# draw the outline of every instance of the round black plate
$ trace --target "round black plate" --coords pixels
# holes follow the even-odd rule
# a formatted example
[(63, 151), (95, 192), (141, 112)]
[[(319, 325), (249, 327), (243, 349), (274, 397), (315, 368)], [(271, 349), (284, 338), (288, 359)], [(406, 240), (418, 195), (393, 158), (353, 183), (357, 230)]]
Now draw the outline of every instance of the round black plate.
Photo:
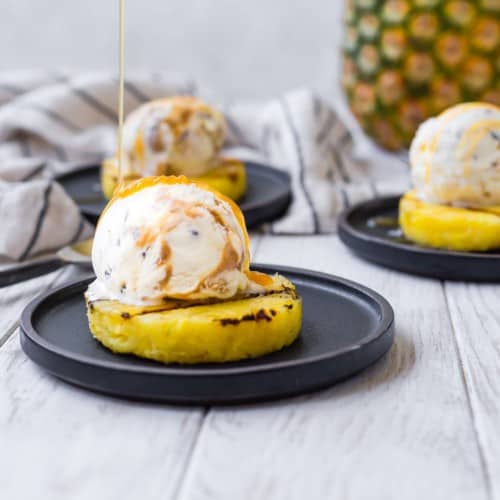
[[(248, 228), (253, 228), (265, 222), (269, 222), (284, 214), (291, 200), (291, 181), (288, 173), (274, 168), (250, 162), (245, 162), (247, 173), (247, 192), (239, 204), (244, 214)], [(58, 181), (75, 201), (84, 215), (94, 225), (107, 202), (102, 193), (100, 182), (100, 165), (93, 164), (91, 165), (82, 165), (77, 169), (57, 177)]]
[(500, 253), (496, 252), (461, 252), (421, 247), (405, 239), (397, 224), (399, 196), (393, 196), (360, 203), (347, 210), (340, 215), (338, 230), (340, 239), (357, 254), (363, 258), (386, 267), (409, 273), (447, 280), (496, 282), (500, 280)]
[(329, 275), (291, 268), (259, 265), (254, 268), (269, 273), (279, 272), (293, 280), (303, 300), (303, 326), (299, 339), (290, 346), (278, 352), (256, 359), (224, 364), (211, 364), (188, 366), (162, 364), (132, 356), (114, 354), (93, 339), (88, 329), (83, 293), (91, 279), (67, 285), (45, 294), (31, 302), (23, 312), (21, 320), (21, 344), (25, 352), (31, 359), (56, 376), (69, 382), (95, 391), (133, 399), (162, 401), (187, 404), (226, 404), (259, 401), (294, 395), (325, 387), (348, 377), (372, 364), (384, 354), (392, 344), (394, 335), (394, 317), (392, 308), (386, 300), (376, 293), (360, 285)]

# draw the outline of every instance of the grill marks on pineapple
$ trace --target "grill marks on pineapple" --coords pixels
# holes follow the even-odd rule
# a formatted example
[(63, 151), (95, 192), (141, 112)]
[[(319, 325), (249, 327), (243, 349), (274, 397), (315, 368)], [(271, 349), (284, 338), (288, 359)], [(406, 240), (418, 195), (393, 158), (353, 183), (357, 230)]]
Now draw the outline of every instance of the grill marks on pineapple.
[[(253, 321), (257, 322), (262, 321), (271, 322), (278, 313), (275, 309), (271, 309), (267, 310), (262, 308), (257, 311), (258, 312), (243, 315), (241, 318), (223, 318), (218, 320), (222, 326), (237, 325), (243, 322)], [(293, 309), (293, 304), (285, 304), (284, 307), (289, 310)]]
[[(177, 309), (185, 309), (193, 307), (213, 304), (224, 303), (266, 296), (283, 295), (293, 301), (298, 298), (296, 290), (288, 286), (279, 286), (281, 287), (269, 291), (264, 294), (255, 294), (245, 297), (235, 297), (225, 300), (217, 300), (213, 299), (209, 300), (191, 301), (174, 300), (165, 298), (164, 304), (156, 306), (126, 306), (122, 304), (120, 305), (126, 309), (119, 313), (123, 319), (130, 319), (134, 317), (154, 313), (159, 313)], [(240, 318), (223, 318), (218, 320), (223, 326), (230, 325), (236, 325), (243, 321), (259, 321), (263, 320), (270, 321), (279, 314), (274, 308), (267, 311), (264, 309), (259, 309), (255, 314), (247, 314)], [(88, 301), (88, 308), (93, 311), (95, 302), (102, 302), (102, 300)], [(291, 311), (294, 307), (293, 303), (286, 303), (283, 307)]]
[[(468, 208), (465, 210), (470, 210), (478, 213), (482, 213), (495, 216), (498, 217), (500, 217), (500, 213), (496, 211), (492, 210), (488, 210), (487, 208)], [(498, 211), (498, 207), (494, 207), (497, 208)]]
[[(238, 325), (243, 322), (254, 321), (257, 323), (261, 321), (271, 322), (278, 313), (275, 309), (271, 309), (267, 310), (263, 308), (254, 313), (246, 314), (239, 318), (224, 318), (216, 320), (223, 326), (233, 325), (234, 326)], [(284, 287), (284, 290), (280, 292), (272, 292), (265, 294), (266, 296), (278, 294), (280, 293), (288, 296), (292, 300), (296, 300), (297, 296), (295, 290), (288, 287)], [(284, 308), (290, 311), (294, 307), (293, 303), (288, 303), (283, 305)]]
[(237, 167), (233, 166), (230, 166), (227, 171), (227, 176), (232, 183), (235, 184), (239, 181), (240, 177), (240, 173)]
[(253, 321), (258, 322), (264, 320), (268, 322), (272, 321), (271, 315), (264, 309), (260, 309), (255, 313), (246, 314), (239, 318), (223, 318), (218, 320), (222, 326), (233, 325), (237, 325), (242, 322), (249, 321)]

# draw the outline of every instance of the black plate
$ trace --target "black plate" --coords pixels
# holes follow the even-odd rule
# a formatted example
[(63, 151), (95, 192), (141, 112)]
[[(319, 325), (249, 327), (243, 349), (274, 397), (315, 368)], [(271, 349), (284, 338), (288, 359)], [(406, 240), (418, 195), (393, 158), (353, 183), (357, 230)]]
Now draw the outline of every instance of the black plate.
[(363, 258), (386, 267), (409, 273), (447, 280), (494, 282), (500, 281), (500, 252), (461, 252), (421, 247), (405, 239), (397, 223), (399, 196), (393, 196), (360, 203), (347, 210), (340, 215), (338, 230), (340, 239), (357, 254)]
[(252, 360), (222, 364), (210, 364), (190, 366), (166, 365), (127, 355), (116, 355), (94, 340), (89, 331), (82, 294), (90, 280), (83, 280), (46, 293), (33, 301), (25, 308), (21, 320), (21, 344), (25, 352), (31, 359), (56, 376), (69, 382), (95, 391), (133, 399), (162, 401), (186, 404), (226, 404), (266, 400), (303, 393), (330, 385), (356, 373), (375, 362), (390, 348), (394, 335), (394, 317), (392, 308), (384, 298), (363, 286), (332, 276), (291, 268), (259, 265), (254, 268), (269, 273), (279, 272), (292, 279), (303, 299), (304, 315), (302, 333), (296, 342), (281, 351)]
[[(250, 162), (245, 162), (247, 173), (247, 191), (244, 197), (240, 200), (239, 204), (245, 216), (247, 227), (253, 228), (265, 222), (269, 222), (284, 214), (291, 200), (291, 181), (288, 173), (274, 168)], [(72, 171), (57, 177), (58, 181), (75, 201), (84, 215), (94, 225), (106, 204), (106, 200), (103, 196), (100, 183), (100, 165), (93, 164), (91, 165), (83, 165)]]

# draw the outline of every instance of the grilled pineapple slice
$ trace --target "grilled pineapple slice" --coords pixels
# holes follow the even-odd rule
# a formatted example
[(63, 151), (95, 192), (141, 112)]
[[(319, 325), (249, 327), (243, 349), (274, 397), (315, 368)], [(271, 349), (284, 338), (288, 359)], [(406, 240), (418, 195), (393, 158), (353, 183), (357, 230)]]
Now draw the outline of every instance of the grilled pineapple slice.
[[(245, 194), (247, 185), (246, 178), (246, 172), (244, 164), (240, 160), (229, 158), (219, 158), (215, 167), (205, 174), (192, 179), (203, 183), (234, 200), (238, 200)], [(107, 199), (111, 198), (118, 182), (118, 171), (115, 159), (111, 158), (104, 161), (101, 168), (101, 182), (103, 194)], [(141, 177), (136, 175), (129, 175), (124, 178), (125, 185)]]
[(202, 176), (195, 178), (194, 180), (201, 182), (218, 191), (228, 197), (234, 200), (238, 200), (242, 198), (246, 191), (247, 187), (246, 171), (243, 163), (237, 159), (227, 158), (221, 158), (217, 160), (217, 167), (212, 169)]
[(485, 251), (500, 248), (500, 207), (490, 207), (478, 209), (470, 209), (425, 203), (417, 199), (413, 191), (409, 191), (401, 198), (399, 206), (399, 222), (405, 236), (409, 239), (424, 246), (443, 248), (460, 251)]
[(302, 316), (302, 304), (293, 284), (281, 276), (274, 275), (265, 295), (208, 304), (195, 304), (170, 301), (161, 306), (138, 307), (107, 300), (87, 301), (87, 311), (91, 332), (98, 341), (116, 353), (129, 353), (166, 363), (178, 363), (189, 364), (211, 362), (224, 362), (256, 357), (278, 350), (292, 343), (300, 332)]
[[(105, 160), (104, 160), (101, 166), (101, 187), (105, 198), (110, 199), (113, 195), (113, 194), (118, 182), (118, 170), (115, 158), (110, 158)], [(134, 174), (124, 175), (124, 183), (127, 184), (138, 179), (140, 177)]]

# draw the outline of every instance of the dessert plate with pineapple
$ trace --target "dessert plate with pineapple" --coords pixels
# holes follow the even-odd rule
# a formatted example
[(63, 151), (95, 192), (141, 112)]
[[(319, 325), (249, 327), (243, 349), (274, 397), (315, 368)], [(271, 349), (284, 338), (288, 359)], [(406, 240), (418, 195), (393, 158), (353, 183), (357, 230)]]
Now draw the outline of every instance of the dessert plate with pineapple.
[[(122, 179), (125, 184), (141, 178), (160, 175), (182, 175), (215, 189), (238, 203), (245, 214), (247, 225), (253, 227), (281, 216), (286, 210), (291, 199), (291, 178), (286, 172), (270, 167), (225, 156), (221, 149), (227, 137), (227, 125), (223, 115), (218, 110), (198, 99), (186, 96), (175, 96), (145, 103), (128, 115), (123, 125), (122, 164)], [(60, 176), (58, 180), (79, 206), (82, 212), (90, 221), (95, 223), (118, 184), (118, 159), (116, 154), (99, 165), (85, 165), (69, 173)]]
[(298, 269), (250, 264), (249, 240), (243, 214), (234, 201), (204, 184), (178, 176), (141, 178), (117, 191), (101, 216), (93, 241), (92, 262), (95, 275), (44, 294), (26, 307), (21, 318), (21, 344), (27, 355), (46, 370), (66, 381), (98, 392), (130, 398), (189, 404), (224, 404), (257, 401), (294, 395), (325, 387), (356, 373), (377, 361), (392, 345), (394, 333), (394, 316), (391, 306), (378, 294), (360, 285), (332, 276)]
[(482, 103), (465, 103), (453, 107), (421, 125), (412, 143), (410, 154), (413, 189), (402, 195), (363, 202), (345, 211), (339, 219), (339, 238), (361, 257), (381, 265), (402, 271), (441, 279), (494, 282), (500, 281), (500, 109), (493, 105)]

